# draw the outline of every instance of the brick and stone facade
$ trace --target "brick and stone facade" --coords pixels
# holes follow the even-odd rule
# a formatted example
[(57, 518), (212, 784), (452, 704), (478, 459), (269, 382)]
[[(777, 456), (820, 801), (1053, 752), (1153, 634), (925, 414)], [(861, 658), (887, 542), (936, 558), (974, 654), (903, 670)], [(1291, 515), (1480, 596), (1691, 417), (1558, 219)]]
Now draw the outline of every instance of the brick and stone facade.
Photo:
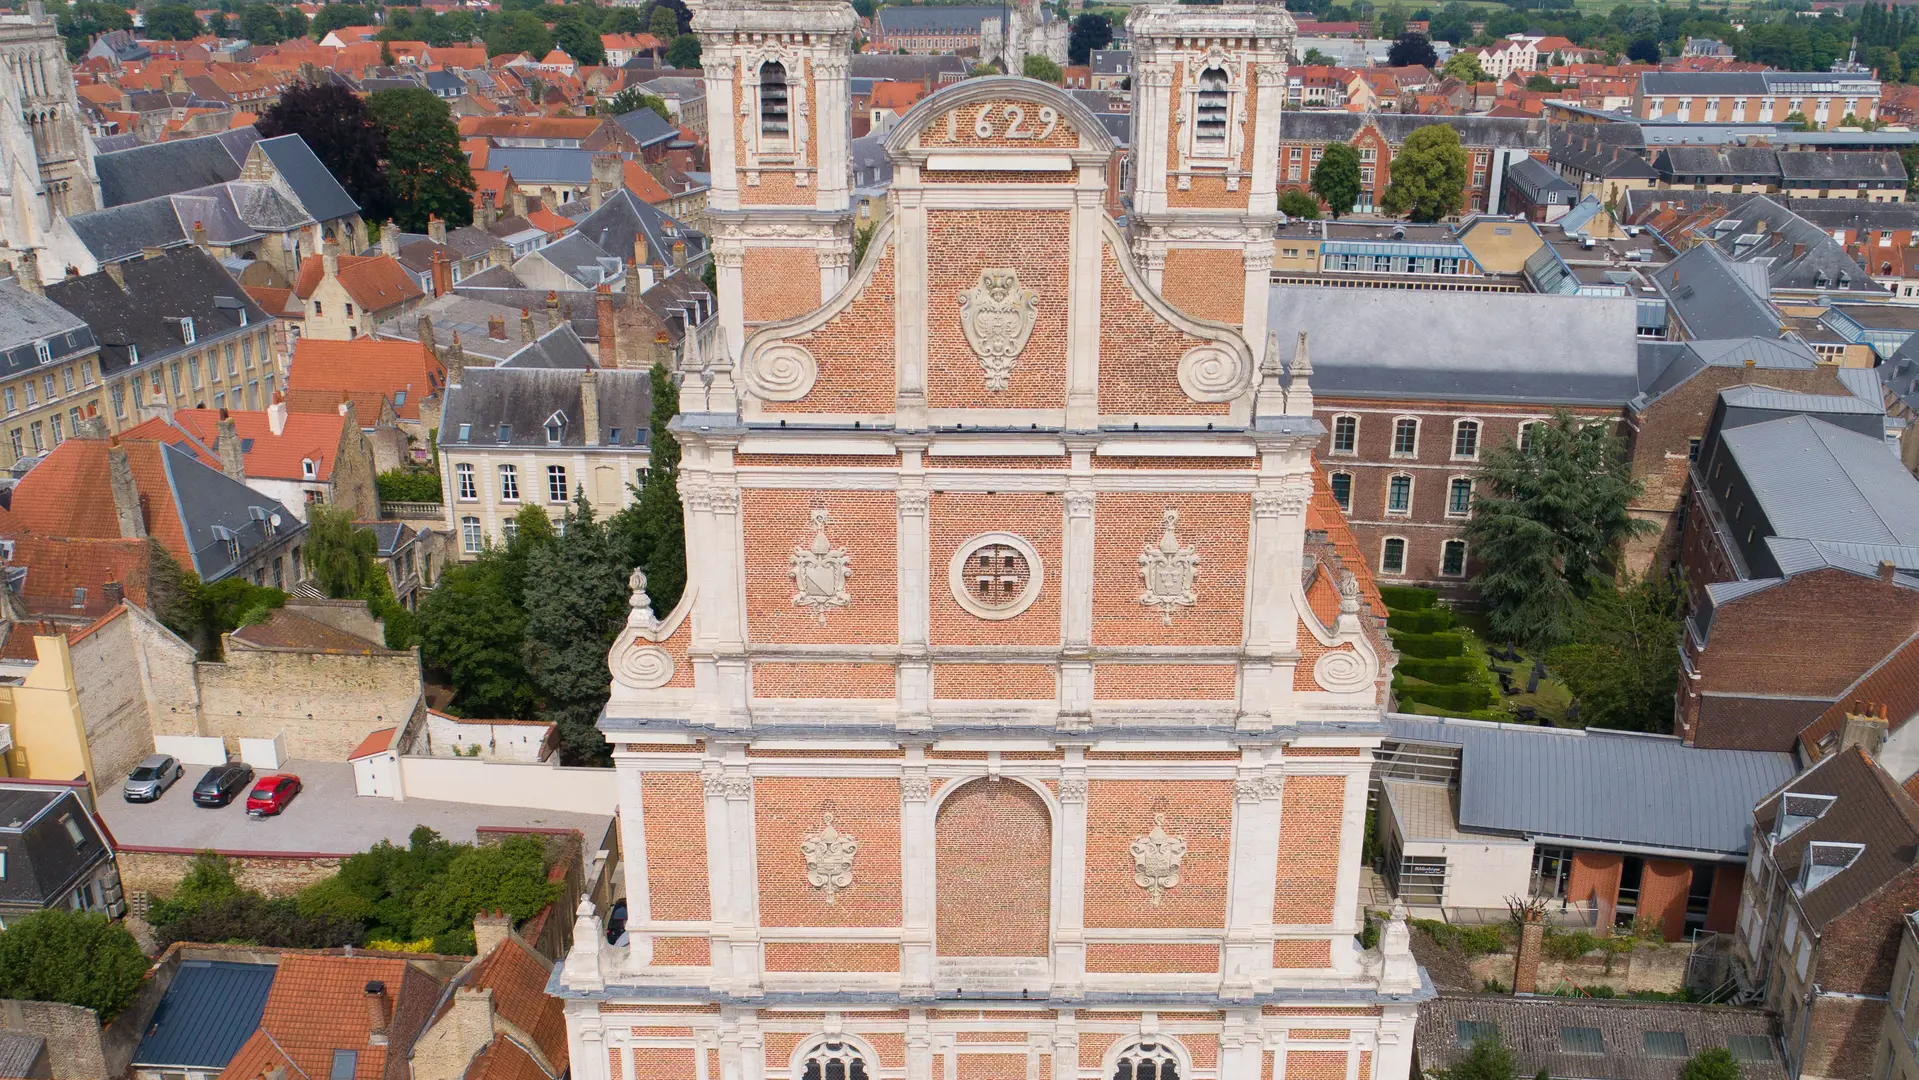
[[(682, 374), (680, 490), (686, 505), (688, 588), (675, 610), (656, 615), (638, 577), (629, 624), (611, 651), (612, 694), (601, 725), (619, 769), (628, 942), (608, 947), (594, 909), (584, 905), (554, 991), (565, 998), (577, 1079), (1094, 1080), (1149, 1061), (1163, 1080), (1407, 1077), (1415, 1009), (1431, 992), (1395, 919), (1370, 953), (1354, 941), (1368, 774), (1391, 662), (1368, 574), (1353, 575), (1317, 529), (1313, 453), (1320, 436), (1304, 371), (1289, 381), (1233, 326), (1195, 319), (1163, 299), (1104, 207), (1112, 142), (1092, 115), (1060, 91), (1027, 79), (972, 78), (921, 100), (887, 136), (895, 184), (863, 262), (824, 306), (751, 330), (730, 357)], [(703, 7), (696, 21), (710, 40), (778, 18), (851, 16), (841, 3), (765, 0), (750, 8)], [(1227, 23), (1291, 25), (1279, 8), (1152, 9), (1170, 35), (1188, 10), (1209, 35)], [(709, 96), (726, 101), (726, 71), (709, 66)]]

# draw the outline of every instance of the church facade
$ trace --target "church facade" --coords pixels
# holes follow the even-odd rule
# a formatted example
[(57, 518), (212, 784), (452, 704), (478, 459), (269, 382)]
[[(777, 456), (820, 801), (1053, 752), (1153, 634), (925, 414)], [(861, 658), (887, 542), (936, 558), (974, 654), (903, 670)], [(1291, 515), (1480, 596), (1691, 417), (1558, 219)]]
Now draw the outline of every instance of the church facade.
[(0, 139), (0, 246), (0, 262), (33, 265), (57, 217), (98, 209), (102, 200), (93, 162), (95, 149), (82, 121), (72, 74), (54, 20), (37, 0), (24, 13), (0, 15)]
[(887, 138), (895, 179), (885, 218), (852, 264), (845, 41), (854, 17), (841, 0), (710, 0), (695, 15), (715, 117), (712, 219), (726, 351), (679, 376), (689, 584), (673, 610), (656, 613), (637, 574), (629, 623), (608, 656), (613, 690), (601, 725), (619, 771), (627, 936), (612, 946), (589, 903), (549, 990), (564, 999), (579, 1080), (1400, 1080), (1409, 1074), (1416, 1007), (1432, 993), (1397, 917), (1362, 951), (1357, 894), (1369, 769), (1392, 659), (1365, 567), (1340, 557), (1338, 512), (1315, 479), (1309, 343), (1266, 326), (1260, 225), (1276, 216), (1271, 157), (1293, 24), (1278, 5), (1137, 9), (1130, 23), (1143, 52), (1135, 123), (1161, 125), (1129, 234), (1106, 213), (1112, 142), (1094, 117), (1057, 88), (1014, 77), (971, 78), (922, 100)]

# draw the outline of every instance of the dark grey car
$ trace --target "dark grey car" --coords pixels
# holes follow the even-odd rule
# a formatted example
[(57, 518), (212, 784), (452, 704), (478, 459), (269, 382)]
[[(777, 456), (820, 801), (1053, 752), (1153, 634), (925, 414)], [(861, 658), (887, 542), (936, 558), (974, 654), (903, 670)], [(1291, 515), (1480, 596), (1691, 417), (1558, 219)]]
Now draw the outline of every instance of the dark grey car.
[(129, 802), (151, 802), (156, 800), (183, 775), (183, 766), (171, 755), (156, 754), (143, 759), (129, 775), (123, 787), (123, 798)]
[(253, 779), (253, 768), (237, 761), (209, 768), (195, 787), (193, 793), (193, 800), (198, 806), (218, 808), (228, 805), (250, 785)]

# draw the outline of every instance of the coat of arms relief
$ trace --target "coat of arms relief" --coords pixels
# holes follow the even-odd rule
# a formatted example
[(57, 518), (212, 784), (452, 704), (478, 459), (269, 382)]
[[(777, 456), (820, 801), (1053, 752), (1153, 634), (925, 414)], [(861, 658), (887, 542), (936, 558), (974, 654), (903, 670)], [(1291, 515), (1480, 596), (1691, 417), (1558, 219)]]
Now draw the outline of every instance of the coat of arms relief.
[(850, 886), (853, 880), (853, 867), (859, 841), (836, 828), (833, 813), (824, 812), (822, 828), (803, 839), (799, 849), (805, 859), (809, 885), (823, 893), (828, 904), (833, 904), (836, 892)]
[(985, 372), (987, 390), (996, 392), (1007, 388), (1015, 361), (1026, 345), (1036, 322), (1038, 293), (1020, 286), (1015, 270), (1007, 268), (982, 270), (978, 286), (962, 293), (959, 297), (961, 326), (969, 344), (979, 358)]
[(1166, 890), (1177, 886), (1180, 880), (1180, 867), (1188, 846), (1182, 837), (1171, 835), (1164, 830), (1165, 821), (1163, 813), (1155, 813), (1153, 827), (1147, 834), (1136, 838), (1131, 845), (1130, 850), (1135, 862), (1135, 880), (1137, 885), (1148, 890), (1153, 904), (1159, 905)]
[(833, 546), (825, 534), (830, 515), (823, 508), (811, 511), (813, 537), (809, 546), (795, 548), (788, 562), (796, 587), (793, 604), (813, 613), (821, 624), (825, 623), (828, 610), (847, 606), (851, 602), (846, 586), (851, 573), (850, 558), (845, 549)]
[(1175, 611), (1196, 605), (1196, 577), (1201, 560), (1193, 546), (1181, 546), (1176, 531), (1179, 515), (1178, 510), (1168, 509), (1163, 514), (1163, 532), (1158, 544), (1147, 544), (1138, 560), (1145, 587), (1139, 599), (1144, 606), (1158, 609), (1165, 624), (1170, 625)]

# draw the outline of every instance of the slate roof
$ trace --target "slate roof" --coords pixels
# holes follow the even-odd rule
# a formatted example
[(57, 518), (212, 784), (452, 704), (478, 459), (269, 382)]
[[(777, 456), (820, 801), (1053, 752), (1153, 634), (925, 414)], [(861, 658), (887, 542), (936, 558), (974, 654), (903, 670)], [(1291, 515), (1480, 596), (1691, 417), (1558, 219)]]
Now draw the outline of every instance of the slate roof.
[(523, 259), (543, 259), (582, 288), (592, 288), (620, 276), (622, 260), (578, 233), (574, 233), (525, 255)]
[[(1798, 881), (1801, 863), (1813, 842), (1857, 844), (1864, 848), (1850, 865), (1796, 898), (1808, 926), (1819, 931), (1898, 876), (1910, 871), (1919, 852), (1919, 805), (1868, 757), (1855, 747), (1821, 760), (1773, 796), (1758, 804), (1753, 813), (1754, 831), (1765, 835), (1774, 860), (1788, 881)], [(1782, 839), (1771, 840), (1785, 794), (1833, 795), (1836, 799), (1822, 815)]]
[(72, 358), (93, 348), (95, 343), (91, 328), (82, 319), (42, 296), (32, 293), (9, 281), (0, 281), (0, 379), (39, 367), (38, 343), (47, 342), (51, 351), (50, 363)]
[(1544, 205), (1552, 194), (1558, 194), (1560, 203), (1569, 205), (1576, 199), (1578, 188), (1538, 160), (1530, 157), (1523, 157), (1509, 165), (1506, 175), (1508, 181), (1536, 205)]
[(1881, 439), (1849, 431), (1817, 418), (1799, 415), (1720, 432), (1719, 438), (1743, 474), (1772, 535), (1873, 544), (1919, 545), (1919, 484)]
[(43, 1035), (16, 1031), (0, 1032), (0, 1077), (24, 1077), (35, 1075), (34, 1069), (46, 1051), (46, 1040)]
[[(1750, 806), (1791, 778), (1796, 768), (1789, 754), (1695, 748), (1674, 737), (1595, 729), (1571, 730), (1389, 713), (1385, 718), (1393, 739), (1461, 747), (1457, 820), (1462, 829), (1679, 851), (1743, 855), (1750, 846)], [(1617, 797), (1624, 791), (1659, 791), (1659, 800)]]
[[(1322, 398), (1423, 397), (1455, 401), (1503, 401), (1621, 406), (1639, 391), (1635, 299), (1584, 297), (1490, 293), (1455, 293), (1275, 286), (1270, 291), (1269, 326), (1288, 342), (1302, 329), (1308, 330), (1314, 389)], [(1421, 333), (1401, 339), (1395, 348), (1381, 350), (1377, 332), (1384, 326), (1421, 327)]]
[(275, 965), (221, 961), (183, 960), (131, 1060), (134, 1067), (187, 1069), (205, 1071), (223, 1069), (257, 1027), (277, 969)]
[[(0, 779), (0, 844), (7, 852), (7, 873), (0, 880), (0, 908), (15, 910), (39, 908), (63, 902), (85, 876), (112, 856), (97, 824), (73, 790), (68, 788), (8, 783)], [(63, 819), (70, 819), (81, 831), (83, 840), (77, 845), (68, 835)]]
[(1886, 151), (1782, 151), (1777, 153), (1779, 171), (1785, 186), (1815, 186), (1821, 183), (1868, 181), (1905, 181), (1906, 173), (1898, 153)]
[(1778, 178), (1779, 170), (1776, 152), (1769, 148), (1750, 148), (1731, 146), (1675, 146), (1661, 150), (1654, 160), (1655, 169), (1663, 176), (1726, 178), (1707, 181), (1718, 183), (1773, 179)]
[(259, 141), (259, 148), (268, 157), (283, 181), (291, 187), (305, 209), (319, 222), (326, 222), (359, 212), (359, 206), (298, 135), (286, 135)]
[(111, 207), (237, 179), (251, 145), (263, 140), (251, 125), (207, 136), (155, 143), (96, 156), (95, 165), (101, 182), (103, 206)]
[(569, 323), (562, 321), (535, 341), (522, 346), (499, 363), (499, 367), (522, 369), (542, 369), (580, 371), (599, 366)]
[(965, 77), (970, 69), (967, 59), (954, 55), (908, 55), (861, 52), (849, 57), (849, 73), (851, 77), (890, 80), (934, 81), (935, 88), (947, 81), (957, 81)]
[[(1467, 1024), (1490, 1024), (1513, 1054), (1519, 1076), (1581, 1077), (1590, 1080), (1678, 1080), (1692, 1055), (1737, 1043), (1741, 1055), (1763, 1046), (1767, 1061), (1740, 1057), (1739, 1070), (1744, 1080), (1787, 1080), (1780, 1049), (1772, 1033), (1772, 1017), (1764, 1010), (1725, 1006), (1498, 995), (1444, 994), (1421, 1005), (1415, 1035), (1417, 1059), (1424, 1070), (1435, 1071), (1455, 1065), (1470, 1044), (1461, 1034), (1476, 1031)], [(1568, 1053), (1564, 1033), (1567, 1028), (1593, 1030), (1599, 1034), (1599, 1053)], [(1649, 1033), (1658, 1037), (1652, 1044), (1675, 1048), (1672, 1057), (1649, 1052)]]
[(1650, 275), (1690, 340), (1776, 338), (1782, 334), (1782, 319), (1762, 289), (1727, 256), (1711, 244), (1697, 245)]
[[(183, 352), (204, 349), (209, 341), (240, 329), (265, 324), (269, 318), (209, 253), (190, 245), (165, 251), (157, 257), (125, 262), (119, 268), (124, 287), (105, 271), (48, 284), (46, 297), (89, 324), (101, 346), (102, 375), (116, 374), (134, 360), (128, 346), (136, 347), (140, 365)], [(186, 343), (181, 318), (192, 318), (195, 342)]]
[[(467, 369), (461, 384), (448, 389), (441, 430), (442, 447), (507, 446), (542, 448), (549, 446), (544, 426), (556, 413), (564, 415), (561, 447), (582, 448), (586, 445), (581, 424), (581, 371), (510, 367)], [(651, 391), (649, 373), (637, 370), (603, 369), (597, 372), (598, 411), (602, 429), (621, 428), (621, 446), (645, 445), (650, 435)], [(600, 431), (601, 446), (611, 446), (607, 430)], [(499, 439), (501, 425), (507, 425), (507, 439)], [(467, 439), (460, 440), (461, 428), (467, 428)]]
[(1868, 274), (1827, 231), (1797, 215), (1766, 195), (1754, 195), (1732, 208), (1703, 231), (1712, 244), (1735, 260), (1763, 267), (1771, 289), (1800, 289), (1843, 290), (1884, 294), (1886, 289), (1872, 280)]
[(1005, 10), (1002, 6), (967, 5), (933, 6), (911, 5), (882, 7), (875, 15), (876, 34), (979, 34), (983, 21), (1004, 22)]
[(626, 261), (634, 257), (634, 236), (644, 234), (650, 261), (655, 264), (671, 263), (674, 241), (685, 241), (689, 266), (706, 255), (709, 245), (706, 235), (622, 189), (606, 196), (600, 207), (578, 220), (573, 235), (587, 239), (610, 256)]
[(1551, 137), (1549, 160), (1598, 177), (1625, 179), (1654, 179), (1659, 174), (1637, 150), (1644, 146), (1636, 124), (1580, 124), (1556, 125)]
[(678, 128), (661, 117), (651, 108), (639, 108), (614, 117), (614, 121), (639, 143), (642, 149), (671, 141), (679, 137)]
[(94, 258), (105, 263), (135, 257), (148, 247), (171, 247), (189, 242), (193, 225), (199, 222), (207, 231), (209, 242), (230, 247), (259, 236), (262, 231), (291, 232), (311, 224), (315, 220), (272, 185), (234, 181), (219, 185), (74, 215), (67, 220)]

